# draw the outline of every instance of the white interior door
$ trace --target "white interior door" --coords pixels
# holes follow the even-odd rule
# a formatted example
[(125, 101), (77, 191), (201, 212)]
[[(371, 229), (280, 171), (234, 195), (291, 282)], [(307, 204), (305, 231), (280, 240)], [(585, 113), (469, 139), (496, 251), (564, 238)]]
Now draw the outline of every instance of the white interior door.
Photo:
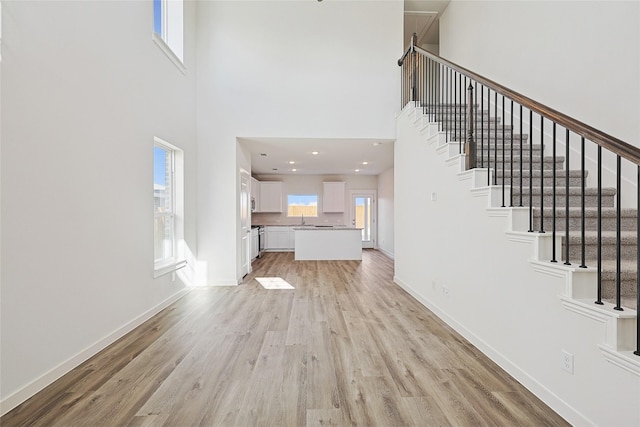
[(240, 232), (241, 236), (241, 250), (240, 263), (241, 277), (243, 277), (250, 272), (250, 240), (251, 236), (250, 201), (250, 175), (245, 171), (241, 171), (240, 178), (241, 182), (240, 195), (240, 212), (241, 228)]
[(376, 248), (377, 223), (376, 218), (376, 194), (375, 190), (350, 191), (350, 206), (349, 208), (351, 225), (362, 229), (362, 248)]

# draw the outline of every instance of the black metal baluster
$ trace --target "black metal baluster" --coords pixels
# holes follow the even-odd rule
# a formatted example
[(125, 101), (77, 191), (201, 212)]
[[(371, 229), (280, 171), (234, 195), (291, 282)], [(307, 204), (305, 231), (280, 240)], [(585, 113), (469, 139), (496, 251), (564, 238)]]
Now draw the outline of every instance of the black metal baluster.
[[(640, 250), (636, 250), (637, 254), (636, 259), (636, 269), (637, 273), (636, 282), (636, 304), (637, 311), (640, 310)], [(640, 315), (636, 317), (636, 349), (633, 354), (640, 356)], [(637, 199), (636, 212), (640, 213), (640, 166), (637, 166)], [(636, 247), (640, 246), (640, 215), (637, 215), (636, 226)]]
[(453, 117), (453, 140), (457, 140), (457, 109), (456, 102), (458, 94), (457, 93), (457, 85), (458, 73), (454, 71), (453, 92), (454, 96), (453, 100), (454, 104)]
[(426, 111), (427, 107), (425, 101), (425, 81), (427, 77), (425, 73), (425, 58), (420, 55), (420, 60), (419, 64), (420, 68), (419, 81), (420, 81), (418, 94), (419, 98), (419, 102), (422, 107), (423, 115)]
[(552, 159), (553, 163), (552, 176), (552, 239), (552, 257), (551, 262), (555, 263), (557, 262), (556, 255), (556, 124), (554, 121), (552, 124)]
[(570, 261), (569, 250), (569, 237), (570, 233), (569, 226), (569, 186), (570, 182), (569, 171), (570, 169), (569, 154), (570, 136), (569, 129), (566, 129), (565, 148), (565, 260), (564, 265), (571, 265)]
[[(480, 123), (481, 131), (480, 129), (481, 147), (481, 168), (484, 168), (484, 112), (484, 85), (481, 85), (480, 109), (481, 110), (480, 119)], [(489, 185), (489, 182), (486, 184)]]
[(431, 114), (433, 117), (433, 121), (436, 122), (438, 121), (438, 115), (436, 112), (436, 68), (436, 64), (432, 59), (429, 63), (429, 68), (431, 71), (431, 84), (429, 85), (431, 89), (431, 93), (429, 97), (431, 101)]
[(621, 304), (621, 159), (620, 155), (617, 155), (616, 174), (616, 305), (614, 309), (619, 311), (623, 311)]
[(510, 134), (510, 202), (509, 206), (513, 208), (513, 179), (514, 181), (513, 172), (513, 128), (514, 130), (513, 121), (513, 100), (510, 100), (510, 123), (511, 127)]
[(597, 176), (597, 300), (594, 302), (599, 305), (603, 305), (602, 298), (602, 147), (598, 144)]
[(529, 134), (530, 138), (529, 157), (529, 170), (530, 174), (529, 187), (529, 232), (533, 232), (533, 178), (533, 163), (532, 159), (533, 155), (532, 144), (533, 114), (532, 110), (529, 110)]
[(461, 140), (462, 142), (461, 147), (463, 147), (462, 153), (466, 153), (467, 134), (468, 130), (467, 124), (468, 118), (467, 116), (468, 112), (466, 106), (468, 105), (467, 82), (467, 76), (464, 76), (464, 86), (461, 79), (461, 88), (462, 98), (463, 102), (461, 104), (463, 119), (461, 126)]
[[(478, 121), (478, 108), (476, 104), (477, 104), (478, 96), (478, 85), (477, 81), (474, 81), (474, 86), (475, 100), (474, 99), (475, 103), (473, 106), (474, 110), (474, 121), (473, 128), (476, 133), (475, 138), (476, 146), (477, 148), (477, 143), (478, 137), (477, 139)], [(477, 167), (481, 167), (483, 166), (478, 166), (477, 161), (477, 156), (476, 158), (476, 169)], [(477, 155), (477, 149), (476, 151), (476, 157)]]
[[(506, 123), (505, 116), (505, 98), (506, 97), (502, 96), (502, 153), (502, 203), (501, 207), (505, 207), (505, 188), (506, 174), (505, 153), (505, 121)], [(497, 139), (496, 142), (497, 144)]]
[(443, 129), (446, 133), (447, 137), (447, 143), (448, 141), (449, 122), (450, 118), (449, 111), (450, 111), (448, 106), (450, 102), (450, 68), (447, 67), (445, 71), (445, 102), (446, 108), (444, 111), (445, 117), (443, 121)]
[(497, 163), (498, 155), (497, 151), (498, 143), (498, 135), (497, 110), (498, 105), (497, 102), (497, 97), (498, 93), (494, 91), (494, 114), (496, 122), (494, 128), (494, 177), (493, 181), (494, 185), (497, 185), (498, 179), (498, 161)]
[(585, 225), (585, 207), (586, 187), (585, 164), (585, 138), (581, 136), (581, 263), (580, 268), (587, 268), (586, 263), (586, 248)]
[(459, 83), (459, 97), (458, 108), (460, 108), (460, 117), (461, 121), (458, 127), (458, 134), (459, 148), (461, 154), (464, 141), (463, 133), (462, 131), (464, 120), (464, 106), (465, 104), (463, 100), (463, 93), (465, 91), (462, 85), (463, 83), (462, 75), (460, 75)]
[(520, 196), (519, 199), (520, 199), (519, 206), (523, 208), (523, 179), (524, 181), (523, 172), (523, 118), (522, 113), (523, 115), (523, 108), (521, 103), (519, 106), (519, 121), (520, 143), (519, 153), (520, 155), (520, 164), (519, 168), (520, 176), (519, 192)]
[(487, 185), (490, 186), (491, 184), (491, 138), (490, 140), (491, 132), (490, 120), (491, 114), (491, 110), (490, 106), (491, 98), (491, 89), (487, 88), (488, 97), (487, 113), (488, 111), (487, 128), (487, 167), (488, 171), (487, 176)]
[(544, 157), (544, 117), (540, 115), (540, 160), (541, 164), (540, 169), (540, 229), (539, 233), (545, 233), (544, 226), (544, 170), (545, 172), (544, 165), (545, 160)]

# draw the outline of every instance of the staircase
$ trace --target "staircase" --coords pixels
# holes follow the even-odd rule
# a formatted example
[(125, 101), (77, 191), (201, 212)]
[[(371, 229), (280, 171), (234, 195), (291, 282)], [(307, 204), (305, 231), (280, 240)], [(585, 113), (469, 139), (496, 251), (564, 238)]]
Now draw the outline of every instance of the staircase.
[[(638, 265), (640, 190), (640, 149), (416, 46), (415, 39), (397, 63), (402, 67), (402, 92), (395, 155), (402, 167), (394, 172), (394, 186), (402, 189), (419, 182), (430, 197), (417, 200), (403, 191), (396, 193), (396, 282), (575, 425), (640, 425), (637, 403), (640, 398), (640, 319), (638, 315)], [(428, 218), (418, 230), (410, 226)], [(423, 242), (418, 249), (413, 242)]]
[[(544, 148), (539, 144), (529, 144), (529, 135), (515, 132), (511, 125), (502, 126), (502, 117), (489, 117), (489, 111), (476, 112), (480, 129), (474, 136), (477, 147), (477, 166), (491, 165), (489, 185), (498, 187), (505, 192), (503, 207), (533, 207), (530, 232), (543, 231), (550, 234), (554, 228), (554, 214), (556, 235), (562, 238), (562, 245), (556, 249), (556, 256), (552, 262), (566, 264), (567, 243), (569, 243), (569, 265), (582, 266), (582, 182), (580, 170), (569, 170), (568, 200), (569, 237), (566, 232), (567, 196), (565, 158), (556, 153), (555, 161), (547, 143)], [(616, 232), (617, 223), (615, 203), (616, 189), (603, 187), (601, 191), (601, 230), (602, 234), (601, 255), (601, 271), (602, 299), (615, 305), (617, 245)], [(637, 278), (637, 209), (621, 209), (620, 266), (621, 306), (637, 310), (636, 282)], [(585, 246), (585, 267), (598, 267), (598, 188), (585, 186)], [(440, 130), (445, 133), (447, 141), (460, 146), (465, 142), (462, 138), (466, 133), (464, 106), (440, 104), (424, 110), (424, 114), (433, 116), (435, 110), (452, 120), (444, 120), (438, 123)], [(589, 172), (585, 170), (585, 181)]]

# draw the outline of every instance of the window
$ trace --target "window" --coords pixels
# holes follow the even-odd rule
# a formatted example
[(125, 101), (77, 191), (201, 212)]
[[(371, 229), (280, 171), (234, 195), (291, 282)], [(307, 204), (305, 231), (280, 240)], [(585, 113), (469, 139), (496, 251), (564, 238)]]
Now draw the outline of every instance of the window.
[(186, 71), (183, 64), (183, 37), (183, 0), (153, 0), (153, 29), (152, 38), (156, 43), (176, 66), (184, 73)]
[(318, 217), (318, 195), (288, 195), (287, 200), (287, 217)]
[(182, 170), (182, 151), (159, 138), (155, 138), (153, 157), (154, 161), (153, 175), (154, 190), (154, 269), (156, 277), (184, 266), (183, 257), (180, 252), (179, 243), (182, 239), (183, 234), (182, 213), (183, 209)]

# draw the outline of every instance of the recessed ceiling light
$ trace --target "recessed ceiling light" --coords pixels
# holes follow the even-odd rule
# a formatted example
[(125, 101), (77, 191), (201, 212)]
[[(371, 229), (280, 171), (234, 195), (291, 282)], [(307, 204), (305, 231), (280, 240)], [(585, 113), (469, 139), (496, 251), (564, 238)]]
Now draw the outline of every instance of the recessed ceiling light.
[(368, 163), (368, 161), (363, 161), (362, 163), (363, 165), (367, 165)]
[(317, 155), (320, 153), (317, 151), (313, 151), (312, 153), (313, 155)]
[(360, 172), (360, 169), (355, 169), (355, 172)]
[(293, 165), (294, 163), (295, 165), (295, 161), (289, 161), (289, 164)]
[(297, 170), (298, 169), (294, 168), (290, 170), (292, 170), (292, 172), (296, 172)]

